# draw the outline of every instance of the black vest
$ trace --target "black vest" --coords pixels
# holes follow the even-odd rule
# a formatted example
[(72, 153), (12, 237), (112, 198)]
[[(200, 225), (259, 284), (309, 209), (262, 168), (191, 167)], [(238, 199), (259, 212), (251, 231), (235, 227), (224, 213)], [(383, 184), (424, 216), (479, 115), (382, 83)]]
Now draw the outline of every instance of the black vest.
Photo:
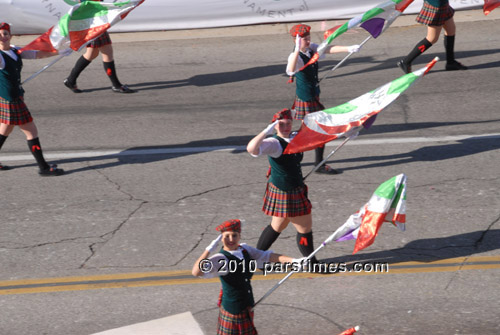
[[(274, 158), (268, 155), (268, 159), (271, 166), (271, 174), (269, 178), (269, 181), (278, 188), (284, 191), (290, 191), (300, 186), (304, 185), (301, 167), (300, 164), (303, 158), (303, 153), (297, 153), (295, 154), (282, 154), (279, 158)], [(279, 141), (283, 151), (287, 148), (288, 142), (282, 138), (276, 135), (272, 136)]]
[(242, 252), (245, 259), (241, 260), (225, 250), (221, 249), (222, 254), (227, 257), (228, 261), (227, 267), (230, 267), (229, 262), (233, 262), (233, 264), (237, 264), (236, 270), (223, 276), (219, 277), (222, 284), (223, 295), (221, 303), (224, 310), (232, 314), (239, 314), (248, 307), (253, 307), (254, 303), (253, 293), (250, 281), (252, 277), (253, 273), (250, 266), (250, 257), (247, 251), (243, 248)]
[(20, 54), (16, 49), (12, 48), (18, 57), (17, 61), (13, 59), (7, 54), (1, 50), (0, 52), (3, 57), (5, 65), (4, 69), (0, 70), (0, 96), (4, 99), (9, 101), (13, 101), (23, 96), (24, 91), (21, 85), (21, 72), (23, 64)]
[[(312, 101), (316, 97), (320, 95), (319, 81), (318, 76), (318, 62), (316, 62), (308, 66), (303, 70), (296, 73), (296, 94), (300, 100), (307, 101)], [(299, 51), (299, 54), (305, 65), (311, 58)]]

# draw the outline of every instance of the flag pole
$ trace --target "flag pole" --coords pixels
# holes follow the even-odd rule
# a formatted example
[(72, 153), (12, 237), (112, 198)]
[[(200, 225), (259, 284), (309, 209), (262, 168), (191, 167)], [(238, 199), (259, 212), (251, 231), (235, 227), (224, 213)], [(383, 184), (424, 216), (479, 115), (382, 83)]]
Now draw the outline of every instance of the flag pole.
[[(329, 243), (333, 240), (338, 238), (342, 236), (344, 232), (341, 230), (342, 226), (341, 226), (333, 233), (317, 248), (303, 261), (303, 264), (307, 261), (311, 259), (312, 257)], [(253, 308), (271, 294), (281, 285), (291, 276), (298, 271), (293, 271), (289, 273), (282, 279), (276, 284), (267, 292), (254, 304)], [(310, 268), (310, 266), (307, 267)]]
[(63, 55), (59, 55), (59, 57), (58, 57), (45, 66), (40, 70), (32, 75), (21, 83), (21, 84), (25, 84), (26, 83), (37, 76), (44, 71), (53, 65), (65, 56)]
[(346, 138), (338, 147), (331, 151), (331, 153), (324, 159), (311, 170), (303, 179), (304, 180), (311, 174), (317, 170), (318, 170), (320, 166), (321, 166), (336, 152), (350, 139), (350, 137), (346, 137)]
[[(329, 71), (325, 74), (325, 75), (320, 81), (319, 79), (319, 83), (326, 78), (329, 74), (335, 70), (342, 64), (352, 55), (355, 53), (351, 52), (346, 56), (337, 64)], [(372, 38), (372, 35), (369, 35), (360, 45), (360, 47), (364, 45), (368, 40)]]

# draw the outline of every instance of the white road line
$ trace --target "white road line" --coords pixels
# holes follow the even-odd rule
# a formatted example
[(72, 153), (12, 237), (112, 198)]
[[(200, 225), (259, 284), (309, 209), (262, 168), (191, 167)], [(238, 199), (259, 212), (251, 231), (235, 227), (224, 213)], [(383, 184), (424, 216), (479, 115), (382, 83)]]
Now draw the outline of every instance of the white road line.
[[(128, 156), (154, 155), (161, 154), (171, 154), (194, 153), (221, 151), (231, 151), (235, 150), (242, 151), (246, 151), (246, 146), (206, 146), (202, 147), (188, 147), (168, 148), (146, 149), (132, 149), (92, 151), (56, 152), (51, 152), (45, 153), (45, 157), (52, 160), (57, 159), (86, 158), (99, 157), (108, 158)], [(451, 142), (463, 140), (469, 140), (492, 139), (500, 138), (500, 133), (491, 133), (493, 134), (473, 135), (463, 135), (435, 137), (416, 137), (398, 138), (372, 139), (355, 139), (346, 143), (346, 145), (369, 145), (392, 144), (421, 143), (446, 142)], [(16, 154), (12, 155), (0, 155), (1, 161), (16, 161), (33, 160), (32, 155), (26, 154)], [(339, 140), (327, 143), (327, 146), (337, 146)]]

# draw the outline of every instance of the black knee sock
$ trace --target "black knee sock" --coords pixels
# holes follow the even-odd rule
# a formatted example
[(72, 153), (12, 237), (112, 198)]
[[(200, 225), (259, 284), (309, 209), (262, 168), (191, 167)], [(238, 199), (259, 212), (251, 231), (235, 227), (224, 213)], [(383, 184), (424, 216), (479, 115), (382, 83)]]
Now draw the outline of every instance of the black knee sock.
[(425, 38), (418, 43), (417, 43), (413, 49), (404, 59), (404, 63), (409, 66), (415, 59), (432, 46), (432, 43)]
[(0, 134), (0, 149), (1, 149), (3, 145), (7, 138), (8, 137)]
[(92, 62), (88, 60), (82, 55), (77, 61), (75, 65), (67, 79), (68, 79), (69, 83), (73, 85), (76, 85), (76, 81), (81, 72)]
[(455, 35), (451, 36), (446, 36), (445, 34), (444, 39), (444, 44), (446, 52), (446, 57), (447, 63), (452, 63), (455, 61), (454, 50), (455, 39)]
[(110, 62), (103, 62), (103, 64), (105, 71), (107, 75), (111, 81), (113, 86), (117, 88), (121, 87), (122, 85), (118, 79), (116, 73), (114, 60)]
[[(299, 233), (298, 232), (296, 237), (298, 248), (302, 255), (305, 257), (309, 256), (314, 250), (313, 237), (313, 235), (312, 231), (310, 232), (305, 234)], [(318, 262), (315, 256), (311, 259), (312, 264)]]
[(280, 234), (280, 233), (275, 231), (272, 227), (273, 226), (269, 225), (263, 231), (260, 237), (259, 238), (256, 248), (262, 250), (268, 250), (271, 246), (276, 240)]
[(28, 145), (28, 146), (30, 150), (37, 162), (41, 170), (46, 170), (50, 168), (50, 167), (44, 159), (39, 139), (35, 138), (27, 141)]
[(315, 150), (315, 165), (317, 165), (323, 161), (324, 149), (326, 147), (322, 146), (321, 147), (317, 147)]

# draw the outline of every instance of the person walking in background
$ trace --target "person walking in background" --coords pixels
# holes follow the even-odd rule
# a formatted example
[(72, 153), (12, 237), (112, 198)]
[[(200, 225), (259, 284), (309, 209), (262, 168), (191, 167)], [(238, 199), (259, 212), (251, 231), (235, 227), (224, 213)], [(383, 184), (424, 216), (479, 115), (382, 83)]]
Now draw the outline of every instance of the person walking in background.
[(417, 44), (406, 57), (400, 60), (397, 64), (405, 74), (412, 72), (411, 65), (414, 60), (438, 41), (442, 28), (445, 30), (444, 42), (446, 54), (446, 65), (445, 69), (448, 71), (461, 70), (467, 70), (467, 67), (455, 60), (454, 49), (455, 42), (456, 26), (453, 18), (454, 10), (449, 4), (449, 0), (424, 0), (423, 6), (419, 14), (416, 19), (416, 21), (427, 26), (427, 36)]
[[(9, 23), (1, 22), (0, 25), (0, 149), (16, 125), (20, 127), (21, 131), (26, 135), (28, 146), (39, 166), (39, 174), (42, 176), (58, 176), (63, 174), (65, 170), (57, 168), (57, 165), (50, 165), (45, 161), (38, 136), (38, 130), (28, 109), (24, 101), (24, 90), (21, 85), (21, 72), (23, 64), (22, 59), (34, 59), (47, 57), (55, 55), (54, 53), (31, 50), (21, 52), (15, 47), (10, 44), (12, 36)], [(0, 164), (0, 170), (8, 170), (10, 167)]]
[[(77, 79), (83, 70), (101, 53), (105, 72), (112, 84), (112, 91), (119, 93), (132, 93), (136, 92), (120, 82), (117, 76), (115, 66), (112, 44), (111, 39), (107, 31), (106, 31), (96, 39), (88, 44), (85, 52), (77, 61), (70, 74), (63, 82), (65, 86), (75, 93), (81, 93), (82, 91), (76, 84)], [(89, 1), (102, 1), (100, 0), (80, 0), (80, 2)]]
[[(286, 69), (286, 73), (290, 76), (296, 78), (296, 96), (292, 107), (295, 111), (294, 118), (298, 120), (302, 120), (306, 114), (326, 109), (319, 100), (320, 92), (318, 73), (318, 61), (310, 65), (304, 69), (300, 70), (311, 58), (313, 54), (317, 52), (318, 44), (311, 42), (310, 32), (311, 27), (303, 24), (293, 25), (290, 31), (291, 36), (295, 39), (295, 50), (289, 55)], [(331, 54), (345, 52), (357, 52), (361, 49), (359, 45), (353, 45), (351, 46), (332, 46), (326, 49), (325, 53)], [(318, 173), (335, 174), (340, 173), (328, 165), (324, 164), (315, 171)], [(324, 146), (315, 149), (315, 164), (318, 165), (323, 161), (324, 150)], [(320, 59), (324, 57), (323, 54)]]

